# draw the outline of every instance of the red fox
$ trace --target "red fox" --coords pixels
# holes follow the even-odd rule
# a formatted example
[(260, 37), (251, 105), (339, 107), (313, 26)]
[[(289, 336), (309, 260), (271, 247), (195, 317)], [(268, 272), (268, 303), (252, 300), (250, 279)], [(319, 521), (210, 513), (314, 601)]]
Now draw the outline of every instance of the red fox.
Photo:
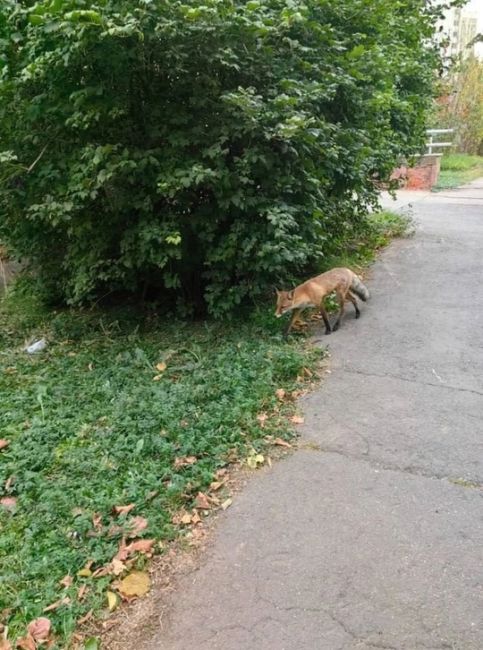
[[(329, 334), (339, 328), (344, 311), (344, 303), (347, 299), (354, 305), (356, 318), (360, 317), (360, 313), (354, 293), (363, 301), (367, 301), (370, 295), (368, 290), (355, 273), (347, 268), (334, 268), (301, 284), (290, 291), (276, 291), (277, 295), (276, 317), (280, 317), (289, 310), (293, 312), (285, 334), (287, 336), (295, 322), (305, 308), (312, 307), (319, 308), (326, 328), (325, 334)], [(333, 327), (331, 328), (323, 301), (325, 297), (334, 291), (336, 292), (340, 308), (337, 319)]]

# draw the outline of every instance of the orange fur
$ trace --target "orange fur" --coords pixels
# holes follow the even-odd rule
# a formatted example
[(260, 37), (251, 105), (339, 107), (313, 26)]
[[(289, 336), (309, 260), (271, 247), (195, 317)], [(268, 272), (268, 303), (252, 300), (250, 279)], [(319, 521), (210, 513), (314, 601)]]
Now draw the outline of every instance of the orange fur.
[[(360, 314), (355, 295), (359, 296), (364, 301), (368, 299), (370, 293), (360, 280), (357, 275), (347, 268), (334, 268), (301, 284), (291, 291), (277, 291), (277, 303), (275, 315), (279, 317), (288, 312), (293, 312), (286, 333), (287, 335), (303, 309), (310, 307), (319, 308), (326, 327), (326, 335), (338, 329), (344, 310), (344, 304), (347, 300), (353, 303), (357, 319)], [(335, 291), (340, 308), (337, 320), (332, 329), (323, 302), (324, 298)]]

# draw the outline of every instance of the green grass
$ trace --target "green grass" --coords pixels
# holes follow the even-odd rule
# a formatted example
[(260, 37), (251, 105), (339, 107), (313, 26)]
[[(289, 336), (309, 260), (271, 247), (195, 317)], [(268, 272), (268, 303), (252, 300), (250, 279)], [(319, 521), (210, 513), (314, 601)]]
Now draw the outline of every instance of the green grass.
[[(294, 389), (303, 366), (313, 367), (319, 353), (299, 339), (283, 342), (272, 316), (268, 322), (260, 312), (249, 322), (228, 325), (175, 322), (168, 324), (155, 317), (141, 319), (127, 310), (110, 313), (60, 312), (39, 317), (43, 309), (34, 302), (13, 297), (2, 304), (2, 351), (0, 357), (1, 437), (10, 441), (0, 459), (0, 486), (13, 476), (12, 485), (1, 494), (18, 498), (15, 512), (0, 511), (2, 543), (0, 550), (0, 609), (11, 608), (5, 617), (12, 638), (24, 633), (25, 624), (42, 613), (44, 608), (67, 594), (72, 603), (49, 614), (61, 639), (70, 636), (77, 618), (90, 609), (105, 607), (105, 593), (109, 578), (78, 578), (75, 573), (92, 559), (96, 568), (110, 561), (118, 549), (122, 533), (109, 534), (109, 527), (119, 524), (127, 530), (130, 515), (142, 515), (150, 523), (141, 536), (169, 540), (177, 534), (171, 520), (174, 511), (190, 503), (199, 490), (204, 491), (213, 479), (215, 471), (237, 455), (245, 455), (247, 447), (263, 448), (263, 438), (276, 427), (277, 435), (288, 436), (291, 430), (285, 418), (277, 417), (260, 426), (256, 414), (280, 408), (274, 393), (277, 388)], [(31, 357), (21, 350), (25, 337), (45, 335), (50, 341), (46, 351)], [(112, 506), (136, 503), (136, 509), (126, 518), (115, 518)], [(194, 455), (199, 460), (192, 466), (175, 469), (174, 458)], [(89, 584), (89, 596), (80, 604), (76, 595), (81, 583)], [(66, 590), (58, 583), (67, 573), (74, 577), (74, 584)], [(102, 516), (102, 531), (98, 531), (92, 522), (95, 514)], [(160, 374), (154, 366), (164, 360), (167, 369)]]
[(483, 176), (483, 157), (479, 156), (473, 156), (466, 154), (447, 154), (442, 157), (441, 164), (441, 170), (437, 184), (433, 189), (436, 191), (441, 190), (455, 188), (470, 182), (475, 179)]
[[(106, 606), (106, 593), (111, 577), (77, 576), (77, 572), (91, 560), (93, 569), (107, 564), (116, 553), (132, 516), (146, 517), (149, 526), (139, 536), (169, 541), (183, 533), (172, 522), (173, 513), (191, 505), (198, 491), (206, 491), (217, 470), (254, 449), (263, 450), (267, 433), (288, 438), (293, 433), (285, 416), (294, 407), (276, 400), (275, 389), (296, 390), (303, 368), (314, 369), (321, 354), (298, 335), (284, 342), (280, 333), (285, 324), (273, 318), (273, 303), (258, 307), (249, 318), (226, 323), (167, 321), (153, 311), (140, 312), (128, 307), (101, 311), (48, 311), (31, 293), (21, 290), (21, 284), (0, 303), (0, 437), (10, 442), (0, 454), (0, 496), (17, 498), (14, 512), (0, 507), (0, 622), (8, 626), (10, 639), (24, 634), (26, 624), (42, 614), (45, 607), (67, 595), (71, 602), (49, 613), (58, 641), (57, 648), (65, 648), (79, 618), (91, 609), (101, 616)], [(327, 265), (362, 266), (373, 258), (375, 250), (406, 230), (408, 221), (398, 215), (383, 213), (373, 215), (367, 235), (354, 243), (345, 253), (327, 260)], [(31, 357), (22, 350), (25, 343), (43, 336), (48, 340), (47, 350)], [(115, 517), (112, 506), (135, 503), (135, 508), (128, 516)], [(197, 463), (176, 468), (175, 458), (196, 455)], [(85, 599), (79, 603), (78, 590), (85, 583), (89, 589)], [(73, 584), (65, 588), (58, 583), (66, 575), (72, 576)], [(262, 426), (257, 416), (262, 411), (273, 414)], [(165, 362), (166, 369), (160, 372), (155, 365)]]

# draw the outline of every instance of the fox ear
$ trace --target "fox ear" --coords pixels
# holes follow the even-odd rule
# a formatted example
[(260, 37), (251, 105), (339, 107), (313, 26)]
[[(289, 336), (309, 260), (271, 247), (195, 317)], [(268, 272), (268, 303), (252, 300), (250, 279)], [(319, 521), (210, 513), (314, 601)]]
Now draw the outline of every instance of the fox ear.
[(272, 284), (272, 288), (274, 292), (278, 295), (280, 295), (280, 291), (273, 285)]

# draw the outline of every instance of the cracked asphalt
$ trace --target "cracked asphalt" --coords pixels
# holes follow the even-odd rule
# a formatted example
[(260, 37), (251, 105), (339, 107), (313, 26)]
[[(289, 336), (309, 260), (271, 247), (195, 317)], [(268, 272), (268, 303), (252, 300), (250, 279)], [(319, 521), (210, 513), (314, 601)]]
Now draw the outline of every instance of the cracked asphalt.
[(412, 210), (419, 225), (415, 237), (395, 242), (372, 268), (368, 282), (372, 295), (357, 322), (348, 309), (341, 329), (329, 337), (320, 336), (321, 343), (330, 345), (331, 372), (318, 390), (304, 400), (303, 448), (270, 469), (259, 472), (220, 520), (214, 540), (199, 569), (182, 578), (169, 609), (140, 650), (347, 650), (378, 648), (405, 650), (483, 650), (483, 183), (482, 179), (458, 190), (434, 195), (416, 195)]

